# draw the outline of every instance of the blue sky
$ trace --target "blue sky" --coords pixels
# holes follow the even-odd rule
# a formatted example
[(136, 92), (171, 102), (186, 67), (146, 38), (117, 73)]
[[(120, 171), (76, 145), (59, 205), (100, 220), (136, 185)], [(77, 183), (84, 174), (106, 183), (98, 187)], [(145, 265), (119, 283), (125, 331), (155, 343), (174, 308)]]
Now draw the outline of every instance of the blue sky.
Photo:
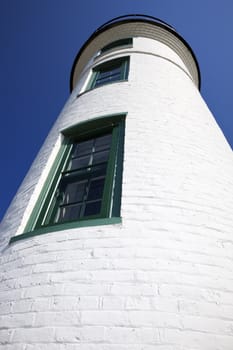
[(0, 0), (0, 40), (1, 50), (0, 61), (1, 77), (0, 86), (1, 120), (0, 154), (2, 167), (1, 171), (0, 192), (0, 220), (6, 210), (55, 120), (69, 95), (69, 78), (73, 61), (79, 49), (97, 27), (114, 17), (126, 14), (135, 13), (145, 14), (157, 17), (169, 23), (181, 34), (194, 50), (200, 66), (202, 79), (202, 86), (201, 91), (204, 98), (229, 142), (233, 148), (233, 98), (232, 93), (233, 63), (233, 22), (232, 18), (233, 8), (233, 0), (227, 0), (216, 1), (210, 0), (85, 0)]

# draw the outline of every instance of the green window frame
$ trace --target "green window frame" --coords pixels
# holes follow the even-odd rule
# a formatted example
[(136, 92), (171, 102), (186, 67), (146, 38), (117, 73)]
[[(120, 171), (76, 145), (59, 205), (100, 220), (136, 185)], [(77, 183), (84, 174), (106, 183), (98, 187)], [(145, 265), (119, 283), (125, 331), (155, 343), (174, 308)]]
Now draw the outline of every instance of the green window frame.
[(105, 62), (93, 68), (92, 75), (90, 82), (87, 89), (88, 90), (101, 86), (112, 83), (126, 80), (128, 79), (129, 65), (129, 57), (127, 56), (108, 61)]
[(133, 43), (133, 39), (131, 38), (123, 38), (125, 39), (120, 39), (110, 43), (106, 45), (100, 50), (100, 54), (104, 53), (110, 50), (117, 48), (124, 48), (126, 46), (131, 46)]
[[(11, 242), (34, 235), (77, 227), (90, 226), (102, 224), (112, 224), (121, 222), (120, 217), (121, 195), (124, 143), (124, 134), (126, 113), (106, 117), (96, 118), (90, 121), (84, 122), (79, 124), (74, 127), (67, 129), (63, 132), (64, 137), (59, 151), (46, 182), (43, 188), (23, 234), (12, 238)], [(67, 217), (60, 220), (54, 219), (60, 216), (57, 212), (80, 206), (81, 210), (76, 218), (72, 213), (71, 218)], [(89, 204), (89, 211), (85, 216), (85, 210)], [(69, 198), (68, 202), (64, 203), (64, 198)], [(68, 164), (75, 164), (74, 168)], [(98, 202), (98, 206), (92, 204)], [(95, 210), (91, 209), (90, 203)], [(82, 191), (82, 199), (80, 194)], [(71, 190), (66, 190), (70, 187)]]

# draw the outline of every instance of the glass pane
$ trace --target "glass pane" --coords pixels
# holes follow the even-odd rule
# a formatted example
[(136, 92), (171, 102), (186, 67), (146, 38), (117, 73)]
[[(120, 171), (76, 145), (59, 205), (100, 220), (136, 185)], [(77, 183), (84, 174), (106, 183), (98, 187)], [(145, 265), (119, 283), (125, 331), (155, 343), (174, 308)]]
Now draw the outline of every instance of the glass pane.
[(97, 164), (98, 165), (93, 165), (90, 169), (90, 170), (88, 174), (90, 178), (91, 175), (96, 177), (97, 176), (104, 176), (106, 173), (107, 167), (107, 163), (103, 163), (99, 165)]
[(103, 82), (111, 80), (115, 80), (113, 79), (117, 80), (117, 79), (119, 80), (121, 75), (120, 72), (119, 73), (113, 74), (108, 74), (107, 76), (103, 77), (102, 76), (97, 78), (96, 82), (100, 83)]
[(85, 213), (84, 211), (84, 216), (96, 215), (100, 213), (101, 209), (101, 201), (95, 201), (97, 202), (88, 203), (86, 204)]
[(75, 205), (64, 207), (59, 208), (56, 216), (54, 221), (55, 223), (59, 223), (63, 222), (70, 221), (77, 219), (80, 217), (81, 207), (82, 206), (80, 203), (79, 205)]
[(86, 167), (91, 164), (91, 160), (92, 156), (91, 154), (87, 156), (85, 156), (78, 158), (71, 159), (70, 164), (68, 167), (68, 170), (72, 170), (81, 168)]
[(95, 153), (94, 152), (93, 159), (93, 164), (95, 164), (103, 162), (107, 162), (109, 153), (109, 150), (105, 150), (107, 151), (103, 151)]
[(91, 139), (91, 140), (80, 142), (75, 145), (74, 144), (73, 157), (75, 157), (91, 153), (93, 146), (94, 139)]
[(112, 81), (117, 81), (121, 79), (121, 77), (120, 72), (119, 74), (111, 75), (108, 76), (104, 78), (98, 79), (96, 81), (95, 86), (97, 86), (103, 84), (108, 83)]
[(90, 181), (90, 185), (89, 189), (88, 196), (87, 200), (90, 200), (101, 199), (103, 194), (104, 185), (105, 181), (105, 177), (101, 177), (101, 178), (94, 179)]
[(112, 81), (116, 81), (121, 79), (121, 71), (122, 69), (121, 64), (118, 63), (117, 66), (110, 66), (99, 70), (95, 84), (95, 86), (96, 86), (111, 82)]
[(98, 79), (100, 78), (104, 78), (110, 75), (118, 74), (121, 73), (121, 65), (117, 66), (119, 67), (112, 67), (111, 69), (111, 66), (108, 70), (107, 68), (99, 71)]
[(110, 148), (112, 136), (112, 134), (108, 134), (97, 138), (95, 144), (95, 151), (101, 150), (103, 149)]
[(88, 181), (86, 180), (82, 181), (72, 183), (68, 183), (63, 191), (63, 200), (62, 204), (66, 204), (83, 201), (84, 196), (86, 193), (86, 189)]

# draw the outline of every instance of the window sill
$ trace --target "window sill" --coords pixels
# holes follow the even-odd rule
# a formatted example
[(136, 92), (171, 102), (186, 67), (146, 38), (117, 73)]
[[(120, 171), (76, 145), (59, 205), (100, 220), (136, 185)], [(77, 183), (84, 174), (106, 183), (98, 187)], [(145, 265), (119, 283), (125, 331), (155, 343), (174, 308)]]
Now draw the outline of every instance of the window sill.
[(54, 225), (52, 226), (42, 227), (38, 229), (15, 236), (11, 238), (9, 244), (11, 244), (19, 240), (24, 239), (25, 239), (39, 235), (48, 233), (58, 231), (66, 230), (75, 228), (88, 227), (94, 226), (109, 225), (119, 224), (122, 222), (121, 217), (113, 217), (111, 218), (102, 218), (90, 220), (84, 220), (75, 222), (71, 222), (67, 223)]

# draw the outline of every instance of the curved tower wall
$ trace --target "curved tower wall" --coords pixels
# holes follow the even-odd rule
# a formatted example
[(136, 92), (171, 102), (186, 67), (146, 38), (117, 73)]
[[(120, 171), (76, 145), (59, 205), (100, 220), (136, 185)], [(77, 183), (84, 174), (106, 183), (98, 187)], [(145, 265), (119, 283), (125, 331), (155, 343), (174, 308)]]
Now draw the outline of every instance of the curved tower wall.
[[(74, 90), (56, 122), (6, 214), (1, 226), (1, 236), (2, 240), (0, 308), (1, 318), (0, 343), (3, 349), (30, 350), (59, 349), (102, 350), (149, 349), (178, 350), (233, 350), (233, 303), (232, 256), (233, 162), (232, 151), (198, 91), (198, 73), (195, 61), (183, 41), (169, 30), (154, 23), (135, 21), (131, 23), (118, 23), (95, 36), (82, 51), (73, 69)], [(121, 210), (122, 223), (113, 225), (84, 227), (37, 235), (8, 245), (10, 237), (22, 234), (54, 161), (60, 145), (61, 131), (80, 122), (118, 113), (127, 113), (126, 120), (123, 171)], [(130, 56), (128, 80), (105, 85), (89, 91), (84, 91), (93, 65), (121, 56)], [(129, 36), (133, 37), (133, 47), (114, 49), (99, 56), (95, 56), (99, 49), (110, 42)]]

